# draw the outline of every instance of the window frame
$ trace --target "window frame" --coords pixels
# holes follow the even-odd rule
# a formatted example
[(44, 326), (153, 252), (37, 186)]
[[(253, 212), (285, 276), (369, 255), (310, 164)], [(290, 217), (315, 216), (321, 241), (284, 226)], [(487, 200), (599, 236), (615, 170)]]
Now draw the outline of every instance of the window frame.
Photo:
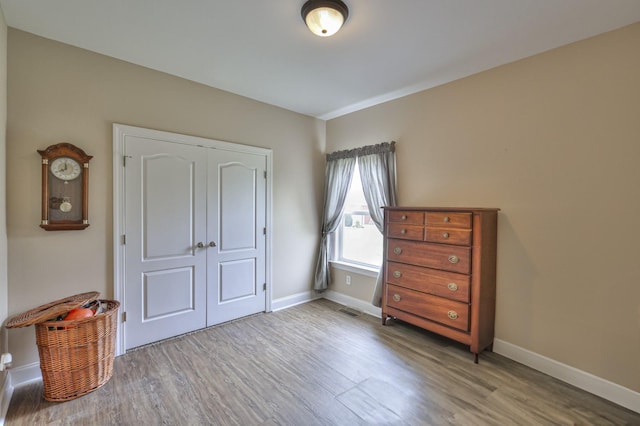
[[(379, 265), (362, 262), (352, 259), (345, 258), (343, 254), (344, 226), (344, 219), (345, 211), (343, 211), (340, 220), (340, 224), (334, 233), (332, 233), (330, 240), (331, 255), (329, 260), (334, 266), (344, 270), (374, 277), (378, 274), (383, 262), (383, 258)], [(380, 250), (384, 251), (384, 243), (381, 233), (380, 237), (381, 245)], [(354, 171), (351, 183), (353, 185), (354, 176), (356, 171)], [(357, 159), (355, 168), (359, 167)], [(360, 188), (363, 194), (364, 190), (360, 184)], [(358, 174), (360, 169), (356, 169)], [(367, 202), (367, 204), (367, 210), (369, 207)]]

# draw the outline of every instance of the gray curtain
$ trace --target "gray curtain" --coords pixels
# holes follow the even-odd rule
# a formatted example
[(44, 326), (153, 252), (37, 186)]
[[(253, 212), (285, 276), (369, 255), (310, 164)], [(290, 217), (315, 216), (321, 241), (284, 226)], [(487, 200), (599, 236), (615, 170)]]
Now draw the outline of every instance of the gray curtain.
[[(387, 206), (393, 206), (397, 205), (396, 190), (395, 147), (395, 141), (364, 148), (358, 158), (359, 169), (364, 193), (370, 215), (381, 234), (384, 228), (384, 217), (382, 207)], [(381, 267), (377, 277), (372, 303), (375, 306), (380, 307), (383, 287), (383, 268)]]
[(323, 209), (322, 228), (322, 234), (320, 247), (316, 267), (314, 289), (321, 292), (327, 289), (330, 281), (330, 273), (329, 262), (330, 256), (329, 235), (336, 230), (340, 222), (344, 208), (345, 199), (349, 190), (356, 161), (356, 156), (354, 151), (342, 151), (327, 155), (325, 191), (325, 197)]

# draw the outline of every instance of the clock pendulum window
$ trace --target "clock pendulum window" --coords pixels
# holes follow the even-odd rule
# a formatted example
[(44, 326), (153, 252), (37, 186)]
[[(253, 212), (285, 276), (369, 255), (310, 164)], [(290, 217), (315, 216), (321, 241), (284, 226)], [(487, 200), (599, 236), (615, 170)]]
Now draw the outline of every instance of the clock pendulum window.
[(40, 227), (46, 230), (75, 230), (84, 229), (89, 226), (88, 217), (88, 181), (89, 161), (92, 157), (79, 148), (67, 143), (60, 143), (49, 147), (39, 152), (42, 158), (42, 216)]

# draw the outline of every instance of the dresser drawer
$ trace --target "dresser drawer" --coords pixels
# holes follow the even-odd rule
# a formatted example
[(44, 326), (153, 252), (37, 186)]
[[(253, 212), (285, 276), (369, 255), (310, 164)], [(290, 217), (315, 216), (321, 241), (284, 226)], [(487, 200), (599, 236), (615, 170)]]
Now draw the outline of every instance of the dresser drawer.
[(388, 239), (387, 248), (387, 260), (402, 263), (410, 264), (466, 274), (470, 274), (470, 259), (471, 247), (466, 247), (440, 244), (420, 242), (395, 239)]
[(467, 331), (469, 330), (469, 305), (467, 304), (432, 295), (423, 293), (393, 285), (387, 285), (386, 304), (391, 307), (426, 318), (457, 329)]
[(426, 212), (426, 225), (430, 227), (460, 228), (471, 229), (472, 225), (472, 213), (439, 212)]
[(416, 266), (392, 262), (387, 262), (385, 270), (387, 283), (422, 292), (444, 297), (462, 302), (469, 303), (470, 276), (468, 275), (454, 273)]
[(424, 240), (424, 226), (412, 225), (399, 224), (395, 223), (389, 223), (387, 230), (387, 236), (393, 238), (397, 238), (413, 240), (422, 241)]
[(424, 241), (449, 244), (471, 246), (471, 229), (457, 229), (430, 227), (426, 227)]
[(386, 220), (390, 223), (401, 223), (415, 225), (424, 225), (424, 212), (406, 211), (390, 211)]

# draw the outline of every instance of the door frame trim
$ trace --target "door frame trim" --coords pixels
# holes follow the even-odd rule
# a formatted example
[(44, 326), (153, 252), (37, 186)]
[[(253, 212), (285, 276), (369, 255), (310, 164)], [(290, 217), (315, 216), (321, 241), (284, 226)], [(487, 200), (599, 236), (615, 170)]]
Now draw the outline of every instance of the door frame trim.
[(200, 137), (113, 123), (113, 229), (112, 233), (113, 243), (113, 256), (114, 278), (113, 289), (114, 299), (121, 301), (121, 311), (117, 318), (116, 356), (124, 354), (125, 342), (125, 332), (122, 312), (126, 312), (126, 306), (124, 280), (125, 252), (122, 237), (125, 233), (124, 225), (125, 221), (124, 202), (125, 193), (124, 188), (124, 142), (127, 136), (141, 137), (169, 142), (264, 156), (266, 161), (265, 223), (267, 228), (265, 254), (265, 270), (266, 290), (265, 311), (270, 313), (272, 302), (272, 184), (272, 168), (273, 162), (271, 149), (264, 148)]

